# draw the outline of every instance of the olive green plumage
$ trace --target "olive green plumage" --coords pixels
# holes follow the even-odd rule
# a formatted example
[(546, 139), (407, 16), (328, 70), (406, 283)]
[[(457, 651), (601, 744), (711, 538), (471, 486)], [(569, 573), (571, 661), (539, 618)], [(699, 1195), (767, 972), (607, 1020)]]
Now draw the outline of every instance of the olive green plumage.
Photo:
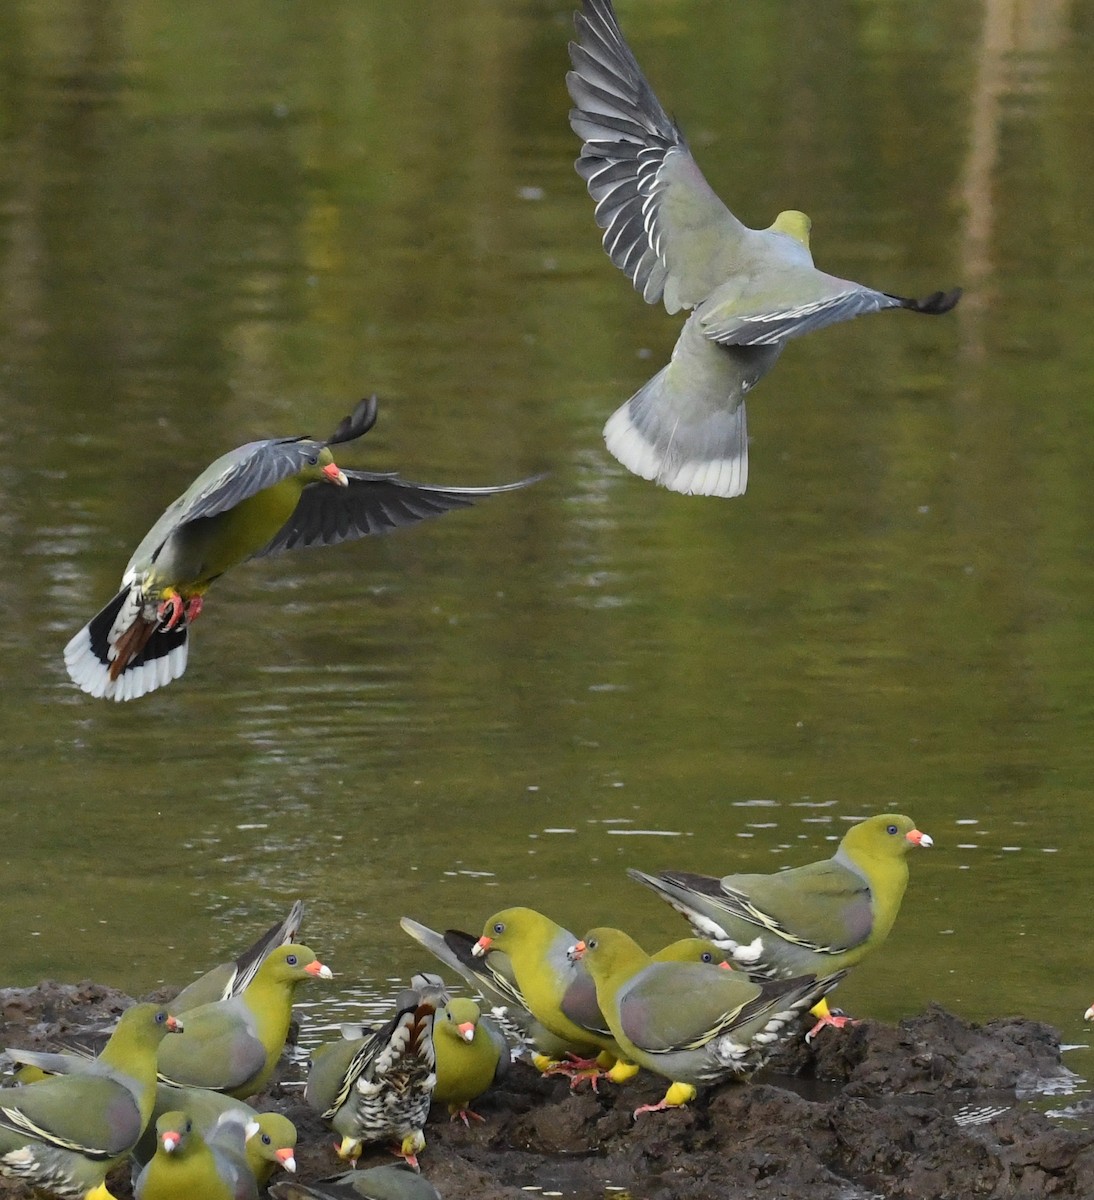
[(631, 869), (629, 875), (650, 887), (688, 918), (697, 932), (714, 940), (735, 964), (756, 977), (781, 978), (811, 973), (823, 976), (855, 965), (885, 941), (899, 912), (908, 879), (907, 852), (915, 846), (931, 846), (931, 838), (917, 830), (909, 817), (899, 814), (880, 814), (849, 828), (832, 858), (772, 874), (735, 874), (717, 878), (670, 870), (655, 876)]
[(258, 1112), (242, 1101), (206, 1088), (182, 1088), (161, 1083), (157, 1086), (155, 1106), (151, 1121), (131, 1155), (140, 1167), (150, 1161), (157, 1148), (155, 1122), (168, 1112), (184, 1112), (198, 1132), (207, 1140), (212, 1136), (220, 1120), (228, 1112), (240, 1113), (248, 1125), (244, 1149), (247, 1166), (259, 1186), (265, 1186), (278, 1168), (295, 1172), (296, 1128), (288, 1118), (278, 1112)]
[(749, 459), (744, 396), (774, 365), (787, 339), (865, 313), (896, 307), (929, 314), (948, 312), (959, 300), (960, 289), (915, 301), (817, 271), (809, 249), (810, 218), (795, 210), (782, 211), (768, 230), (746, 228), (721, 202), (702, 175), (677, 124), (664, 111), (622, 35), (610, 0), (586, 0), (575, 19), (578, 41), (569, 46), (573, 67), (566, 80), (574, 105), (569, 122), (583, 143), (576, 167), (594, 201), (606, 251), (649, 304), (663, 299), (667, 311), (692, 310), (668, 364), (610, 418), (603, 433), (609, 450), (630, 471), (678, 492), (732, 497), (745, 492)]
[(82, 1063), (77, 1073), (50, 1078), (26, 1087), (0, 1090), (0, 1174), (20, 1179), (57, 1196), (99, 1200), (109, 1197), (104, 1181), (108, 1172), (130, 1152), (150, 1118), (156, 1098), (156, 1053), (165, 1036), (182, 1027), (162, 1006), (139, 1004), (127, 1009), (98, 1058)]
[(186, 668), (188, 628), (201, 612), (208, 587), (224, 572), (249, 559), (276, 554), (288, 549), (329, 545), (397, 529), (474, 503), (481, 497), (526, 486), (532, 479), (497, 487), (446, 487), (408, 482), (393, 474), (339, 469), (329, 448), (361, 437), (376, 421), (377, 403), (374, 397), (362, 401), (326, 440), (296, 437), (250, 442), (216, 459), (162, 514), (134, 552), (124, 572), (120, 591), (64, 648), (65, 663), (72, 680), (89, 695), (123, 701), (139, 697), (178, 678)]
[(467, 998), (452, 998), (435, 1014), (433, 1035), (437, 1077), (432, 1099), (447, 1106), (451, 1119), (462, 1119), (466, 1125), (470, 1119), (483, 1119), (471, 1110), (471, 1103), (507, 1073), (510, 1061), (509, 1048), (505, 1037), (489, 1017), (483, 1015), (475, 1001)]
[(355, 1170), (305, 1185), (295, 1181), (283, 1181), (270, 1188), (270, 1195), (276, 1200), (443, 1200), (436, 1188), (419, 1174), (403, 1166), (386, 1165), (363, 1170)]
[(187, 1011), (184, 1035), (163, 1044), (159, 1057), (159, 1071), (162, 1081), (186, 1087), (207, 1087), (242, 1100), (262, 1090), (272, 1074), (283, 1049), (289, 1030), (293, 1000), (297, 986), (311, 978), (331, 979), (331, 973), (306, 945), (288, 944), (267, 955), (248, 986), (239, 995)]
[(155, 1124), (157, 1151), (140, 1172), (134, 1184), (134, 1200), (258, 1200), (257, 1182), (243, 1164), (243, 1144), (246, 1133), (241, 1113), (236, 1120), (227, 1119), (207, 1141), (188, 1114), (181, 1111), (170, 1111), (160, 1116)]
[(708, 963), (655, 962), (625, 932), (602, 926), (589, 932), (576, 949), (595, 983), (598, 1003), (622, 1052), (630, 1060), (670, 1080), (672, 1085), (659, 1105), (640, 1107), (639, 1112), (679, 1105), (694, 1097), (698, 1087), (749, 1075), (759, 1068), (780, 1040), (794, 1033), (797, 1019), (837, 981), (838, 976), (819, 981), (813, 975), (791, 980), (754, 982), (745, 974)]
[[(566, 1052), (592, 1046), (591, 1052), (577, 1055), (582, 1060), (607, 1055), (616, 1060), (607, 1072), (613, 1082), (624, 1082), (636, 1070), (616, 1042), (598, 1005), (594, 986), (583, 964), (574, 960), (571, 952), (578, 938), (545, 915), (523, 906), (501, 911), (488, 919), (474, 952), (480, 958), (498, 953), (508, 956), (502, 965), (513, 974), (513, 990), (521, 1002)], [(711, 962), (722, 957), (715, 946), (702, 938), (686, 938), (659, 950), (657, 957), (664, 960)]]

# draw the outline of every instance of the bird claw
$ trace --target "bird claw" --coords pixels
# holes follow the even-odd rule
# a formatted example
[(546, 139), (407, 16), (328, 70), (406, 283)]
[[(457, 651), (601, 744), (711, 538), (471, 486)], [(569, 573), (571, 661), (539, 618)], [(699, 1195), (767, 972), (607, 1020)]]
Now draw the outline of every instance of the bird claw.
[(181, 596), (174, 592), (170, 592), (158, 607), (157, 614), (161, 631), (169, 631), (175, 628), (186, 615), (186, 605)]
[(599, 1079), (605, 1074), (597, 1068), (570, 1072), (570, 1081), (569, 1086), (571, 1091), (577, 1090), (583, 1083), (588, 1082), (593, 1092), (599, 1095), (598, 1088)]
[(831, 1026), (837, 1028), (842, 1028), (850, 1024), (859, 1024), (858, 1020), (839, 1013), (829, 1013), (818, 1019), (812, 1028), (805, 1034), (805, 1043), (810, 1044), (825, 1026)]
[(403, 1152), (401, 1148), (392, 1147), (392, 1152), (395, 1156), (402, 1159), (413, 1170), (419, 1174), (421, 1169), (416, 1154), (412, 1152), (408, 1153)]
[(450, 1123), (460, 1119), (466, 1127), (469, 1128), (472, 1120), (483, 1123), (486, 1123), (486, 1118), (474, 1111), (468, 1108), (463, 1108), (451, 1114), (450, 1119)]

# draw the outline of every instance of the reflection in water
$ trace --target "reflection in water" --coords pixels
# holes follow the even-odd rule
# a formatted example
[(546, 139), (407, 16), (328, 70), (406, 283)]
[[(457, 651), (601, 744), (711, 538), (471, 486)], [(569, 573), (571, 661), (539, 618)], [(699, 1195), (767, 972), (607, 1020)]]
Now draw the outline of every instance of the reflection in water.
[[(1076, 1041), (1091, 982), (1083, 900), (1094, 836), (1081, 804), (1093, 785), (1091, 717), (1089, 266), (1081, 229), (1091, 187), (1089, 42), (1074, 5), (772, 3), (629, 4), (623, 16), (640, 59), (680, 111), (714, 188), (753, 225), (792, 204), (812, 213), (817, 254), (827, 268), (914, 294), (949, 278), (969, 289), (954, 322), (863, 321), (790, 347), (751, 414), (756, 487), (731, 505), (678, 498), (626, 476), (603, 451), (599, 430), (609, 410), (669, 354), (677, 322), (641, 304), (603, 260), (565, 122), (569, 3), (387, 5), (333, 0), (320, 10), (16, 0), (0, 8), (0, 644), (5, 798), (0, 810), (9, 982), (92, 976), (139, 992), (198, 974), (304, 896), (308, 937), (339, 974), (335, 992), (308, 1000), (317, 1028), (386, 1009), (396, 984), (422, 965), (397, 917), (473, 929), (505, 903), (530, 902), (571, 928), (621, 923), (652, 944), (680, 933), (676, 917), (626, 879), (623, 868), (759, 871), (821, 858), (851, 820), (882, 810), (905, 810), (936, 839), (930, 861), (918, 861), (891, 941), (840, 988), (841, 1004), (892, 1019), (937, 1000), (973, 1019), (1018, 1011), (1057, 1024)], [(100, 706), (72, 692), (59, 653), (157, 513), (223, 447), (281, 431), (322, 431), (371, 390), (382, 396), (381, 424), (346, 464), (483, 484), (551, 469), (545, 484), (399, 536), (241, 568), (221, 582), (185, 680), (138, 705)]]

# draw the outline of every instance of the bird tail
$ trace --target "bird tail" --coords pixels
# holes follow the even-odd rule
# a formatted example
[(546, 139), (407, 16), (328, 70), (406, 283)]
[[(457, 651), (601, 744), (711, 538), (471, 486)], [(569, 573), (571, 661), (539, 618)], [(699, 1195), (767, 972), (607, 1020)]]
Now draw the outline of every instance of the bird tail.
[(733, 406), (705, 406), (695, 420), (681, 408), (675, 393), (671, 362), (611, 415), (602, 432), (608, 449), (628, 471), (679, 493), (733, 497), (745, 493), (748, 475), (748, 455), (746, 409), (743, 400)]
[(912, 311), (929, 315), (940, 315), (951, 311), (957, 304), (963, 293), (963, 288), (957, 287), (947, 292), (937, 291), (922, 299), (904, 297), (888, 294), (890, 299), (897, 301), (900, 307)]
[(64, 659), (70, 678), (85, 692), (95, 697), (124, 701), (140, 697), (180, 676), (186, 668), (188, 627), (185, 620), (169, 631), (145, 616), (143, 600), (136, 585), (127, 585), (65, 646)]

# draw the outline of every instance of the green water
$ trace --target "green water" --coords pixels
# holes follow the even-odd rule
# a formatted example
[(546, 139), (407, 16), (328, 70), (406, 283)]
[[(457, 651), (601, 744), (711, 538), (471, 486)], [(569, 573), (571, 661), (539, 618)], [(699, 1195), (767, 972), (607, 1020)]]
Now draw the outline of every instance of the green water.
[[(937, 844), (913, 855), (911, 883), (894, 936), (839, 991), (848, 1010), (895, 1020), (934, 999), (972, 1020), (1023, 1012), (1087, 1043), (1080, 1014), (1094, 998), (1089, 931), (1094, 779), (1092, 558), (1094, 89), (1094, 6), (1088, 3), (620, 0), (623, 27), (714, 186), (751, 225), (798, 206), (814, 217), (813, 250), (824, 268), (910, 295), (963, 283), (969, 294), (950, 318), (878, 315), (796, 341), (750, 400), (750, 490), (734, 502), (680, 498), (627, 475), (602, 449), (602, 421), (668, 358), (680, 321), (645, 305), (603, 255), (564, 114), (569, 6), (552, 0), (206, 2), (11, 0), (0, 8), (0, 712), (4, 765), (0, 845), (7, 985), (90, 976), (139, 993), (231, 955), (300, 895), (309, 903), (305, 937), (338, 974), (317, 1014), (380, 1005), (421, 961), (396, 918), (470, 927), (514, 901), (542, 908), (574, 929), (621, 923), (651, 944), (679, 934), (678, 917), (624, 877), (623, 867), (768, 870), (826, 855), (851, 817), (906, 810)], [(214, 586), (183, 679), (142, 702), (115, 706), (75, 692), (60, 662), (65, 640), (113, 593), (130, 551), (163, 507), (216, 455), (255, 436), (329, 432), (358, 396), (381, 395), (380, 425), (341, 460), (439, 483), (494, 484), (549, 469), (548, 481), (395, 537), (246, 565)], [(1066, 1060), (1089, 1076), (1089, 1049)]]

